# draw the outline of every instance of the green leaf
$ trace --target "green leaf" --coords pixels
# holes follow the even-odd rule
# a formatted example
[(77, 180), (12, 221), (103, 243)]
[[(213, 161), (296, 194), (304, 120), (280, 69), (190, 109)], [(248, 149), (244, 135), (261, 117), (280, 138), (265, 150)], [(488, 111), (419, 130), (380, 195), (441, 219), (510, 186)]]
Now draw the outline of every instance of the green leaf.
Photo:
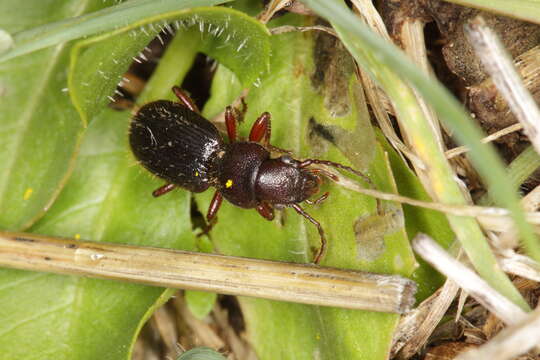
[[(11, 47), (9, 52), (0, 55), (0, 62), (6, 61), (25, 54), (51, 46), (79, 38), (117, 29), (138, 21), (172, 11), (200, 6), (217, 5), (231, 0), (162, 0), (158, 2), (151, 0), (132, 0), (107, 8), (84, 15), (49, 23), (35, 27), (38, 23), (34, 23), (31, 29), (16, 32), (12, 35), (15, 44)], [(16, 7), (26, 16), (28, 11), (32, 16), (35, 9), (46, 9), (41, 1), (37, 7), (32, 1), (26, 1)], [(1, 6), (8, 4), (4, 2), (0, 7), (0, 12), (10, 14), (14, 9), (9, 6)], [(12, 21), (17, 18), (12, 17), (7, 21)], [(42, 22), (43, 18), (38, 18), (37, 21)], [(56, 10), (52, 5), (51, 9)]]
[[(0, 128), (0, 179), (0, 228), (14, 230), (26, 229), (50, 206), (72, 169), (83, 127), (70, 101), (67, 89), (66, 69), (68, 65), (70, 45), (64, 44), (37, 52), (22, 58), (0, 64), (0, 111), (1, 115)], [(63, 1), (10, 1), (1, 1), (0, 10), (0, 23), (10, 32), (23, 30), (40, 22), (54, 21), (73, 16), (108, 5), (101, 0), (81, 1), (74, 6)]]
[[(125, 359), (129, 357), (134, 340), (140, 328), (156, 307), (166, 301), (172, 294), (171, 290), (100, 280), (5, 270), (0, 273), (0, 297), (5, 305), (0, 311), (0, 316), (10, 322), (4, 322), (0, 331), (3, 335), (0, 344), (5, 358), (12, 359), (27, 357), (30, 351), (44, 358), (52, 357), (62, 359)], [(162, 184), (137, 165), (127, 146), (127, 128), (131, 117), (130, 113), (105, 110), (89, 127), (77, 160), (77, 166), (70, 180), (49, 212), (31, 230), (38, 233), (93, 240), (195, 250), (195, 241), (191, 229), (189, 192), (176, 192), (156, 201), (150, 192)], [(161, 96), (150, 89), (155, 88), (153, 78), (146, 93), (150, 97)], [(173, 78), (180, 82), (188, 69), (188, 65)], [(173, 41), (172, 48), (178, 47)]]
[[(60, 359), (124, 359), (128, 356), (136, 334), (154, 307), (164, 302), (172, 293), (159, 288), (102, 280), (7, 270), (0, 273), (2, 307), (0, 313), (2, 318), (0, 346), (6, 359), (16, 359), (28, 357), (30, 348), (35, 357)], [(31, 230), (37, 233), (119, 243), (125, 243), (194, 250), (194, 242), (189, 214), (190, 202), (188, 193), (176, 192), (163, 199), (155, 200), (150, 192), (161, 184), (140, 169), (129, 154), (126, 134), (130, 114), (108, 110), (89, 127), (81, 149), (76, 168), (70, 180), (50, 211)], [(26, 341), (30, 341), (32, 346), (22, 346)]]
[[(315, 157), (350, 164), (370, 175), (377, 188), (386, 191), (396, 191), (386, 157), (372, 130), (361, 89), (356, 88), (352, 60), (331, 66), (324, 63), (316, 49), (329, 39), (313, 33), (290, 33), (273, 37), (270, 75), (263, 77), (259, 88), (251, 88), (247, 98), (248, 112), (239, 133), (246, 135), (253, 120), (265, 110), (272, 114), (272, 144), (292, 151), (297, 158)], [(383, 359), (388, 353), (393, 331), (398, 317), (394, 315), (277, 302), (243, 297), (240, 301), (246, 323), (249, 338), (261, 359)], [(411, 274), (415, 263), (405, 232), (400, 204), (383, 203), (384, 215), (376, 216), (374, 199), (349, 191), (329, 182), (322, 191), (330, 191), (330, 197), (320, 206), (305, 206), (306, 211), (322, 224), (328, 239), (328, 251), (321, 264), (387, 273)], [(298, 262), (312, 262), (314, 249), (320, 246), (319, 236), (314, 226), (290, 209), (277, 213), (277, 220), (270, 222), (259, 216), (256, 211), (248, 211), (224, 202), (218, 216), (219, 220), (211, 235), (217, 249), (223, 254)], [(230, 72), (218, 70), (212, 88), (212, 96), (204, 110), (205, 115), (215, 114), (226, 106), (239, 90), (238, 84), (230, 81)], [(378, 247), (370, 248), (370, 242), (364, 234), (355, 234), (355, 225), (367, 227), (372, 223), (380, 225), (371, 232)], [(213, 194), (206, 193), (196, 196), (200, 211), (204, 213)], [(279, 20), (280, 25), (309, 25), (298, 17), (286, 16)], [(338, 58), (349, 56), (343, 52), (332, 55)], [(331, 134), (331, 142), (325, 137), (325, 133)], [(335, 87), (336, 82), (345, 87)], [(399, 220), (391, 222), (394, 215)]]
[(90, 39), (81, 41), (73, 48), (71, 69), (69, 81), (72, 99), (82, 118), (85, 122), (101, 110), (114, 94), (114, 90), (134, 58), (143, 62), (147, 54), (145, 45), (162, 30), (172, 31), (172, 27), (186, 31), (196, 31), (200, 39), (198, 50), (207, 54), (231, 69), (246, 87), (254, 82), (267, 71), (270, 53), (268, 29), (252, 18), (238, 11), (228, 8), (201, 8), (171, 12), (147, 18), (115, 31)]
[(185, 298), (187, 306), (194, 316), (200, 319), (204, 319), (212, 310), (216, 301), (217, 297), (217, 293), (213, 293), (198, 291), (185, 291)]

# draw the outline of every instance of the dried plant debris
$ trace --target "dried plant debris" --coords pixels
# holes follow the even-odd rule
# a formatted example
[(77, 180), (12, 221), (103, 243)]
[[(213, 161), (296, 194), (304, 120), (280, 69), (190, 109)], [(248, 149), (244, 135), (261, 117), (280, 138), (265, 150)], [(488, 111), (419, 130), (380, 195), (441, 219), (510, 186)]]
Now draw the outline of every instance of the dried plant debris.
[(184, 351), (198, 347), (207, 347), (217, 351), (230, 360), (255, 360), (256, 356), (253, 350), (245, 338), (245, 328), (239, 306), (235, 298), (228, 296), (222, 296), (210, 314), (203, 319), (196, 318), (189, 310), (180, 292), (156, 311), (142, 330), (134, 349), (133, 360), (161, 359), (175, 359)]
[(453, 359), (460, 353), (466, 350), (477, 347), (477, 345), (464, 343), (465, 342), (448, 342), (431, 348), (427, 351), (425, 355), (424, 360), (449, 360)]
[[(510, 112), (507, 102), (501, 97), (490, 77), (480, 82), (470, 86), (468, 102), (471, 109), (476, 115), (485, 130), (490, 133), (511, 125), (516, 122), (515, 116)], [(514, 58), (514, 65), (521, 76), (525, 85), (537, 102), (540, 100), (540, 81), (538, 76), (540, 73), (540, 45), (537, 45)]]
[[(410, 343), (407, 343), (398, 355), (392, 358), (401, 359), (420, 358), (425, 360), (454, 359), (459, 355), (471, 350), (482, 351), (484, 345), (490, 342), (494, 338), (498, 337), (504, 329), (508, 329), (500, 320), (473, 299), (469, 297), (466, 302), (462, 313), (457, 316), (458, 306), (458, 300), (454, 301), (438, 325), (432, 332), (424, 348), (418, 348), (416, 352), (406, 350)], [(539, 357), (531, 352), (511, 359), (538, 359)], [(538, 301), (538, 290), (527, 293), (533, 304)], [(443, 293), (439, 292), (426, 301), (426, 305), (434, 302)], [(537, 326), (534, 324), (528, 325), (537, 319), (529, 317), (523, 321), (528, 326)], [(477, 357), (469, 357), (466, 359), (487, 359), (478, 353)], [(418, 330), (409, 328), (408, 332), (413, 333)], [(399, 329), (405, 324), (402, 320)], [(518, 328), (523, 325), (517, 323)], [(488, 359), (494, 360), (493, 356)]]
[[(500, 94), (478, 59), (464, 33), (464, 26), (479, 15), (485, 19), (486, 23), (500, 38), (503, 45), (514, 60), (515, 65), (526, 87), (536, 101), (540, 102), (540, 81), (538, 75), (540, 71), (540, 26), (530, 23), (469, 8), (438, 0), (408, 1), (383, 1), (380, 7), (390, 33), (397, 44), (403, 44), (401, 29), (404, 23), (418, 21), (425, 24), (427, 46), (430, 51), (429, 56), (438, 77), (467, 104), (471, 112), (487, 134), (493, 134), (516, 123), (516, 116), (509, 110), (507, 102)], [(513, 160), (529, 143), (527, 138), (519, 131), (513, 131), (495, 140), (503, 157), (508, 161)], [(433, 33), (432, 23), (436, 23), (437, 31)]]
[(436, 0), (423, 0), (426, 12), (430, 15), (437, 24), (440, 33), (444, 35), (445, 46), (443, 48), (443, 54), (450, 69), (464, 81), (467, 87), (485, 80), (487, 76), (464, 35), (464, 25), (474, 18), (481, 14), (488, 26), (498, 33), (504, 46), (514, 58), (536, 46), (540, 41), (540, 26), (509, 18), (495, 15), (477, 10), (456, 5)]

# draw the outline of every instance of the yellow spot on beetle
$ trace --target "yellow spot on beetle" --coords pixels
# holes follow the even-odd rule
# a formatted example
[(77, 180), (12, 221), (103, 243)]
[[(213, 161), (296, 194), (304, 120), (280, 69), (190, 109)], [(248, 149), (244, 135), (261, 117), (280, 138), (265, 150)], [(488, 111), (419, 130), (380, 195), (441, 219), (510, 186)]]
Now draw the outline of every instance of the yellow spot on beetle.
[(197, 171), (195, 171), (195, 176), (198, 177), (199, 176), (199, 172)]
[(81, 235), (77, 233), (77, 235), (76, 233), (74, 237), (77, 241), (78, 240), (81, 238)]
[(230, 179), (228, 179), (225, 185), (226, 188), (231, 188), (233, 185), (233, 181)]
[(33, 189), (31, 188), (27, 188), (25, 192), (24, 193), (23, 198), (24, 200), (28, 200), (31, 196), (33, 192)]

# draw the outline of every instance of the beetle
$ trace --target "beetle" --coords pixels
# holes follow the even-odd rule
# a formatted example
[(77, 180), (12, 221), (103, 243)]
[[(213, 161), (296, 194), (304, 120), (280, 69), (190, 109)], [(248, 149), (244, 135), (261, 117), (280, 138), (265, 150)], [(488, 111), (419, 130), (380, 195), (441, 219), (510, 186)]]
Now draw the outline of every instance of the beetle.
[[(191, 98), (175, 85), (172, 90), (180, 102), (160, 100), (143, 105), (135, 114), (130, 124), (129, 141), (132, 152), (142, 166), (167, 183), (154, 191), (153, 196), (158, 197), (178, 187), (197, 193), (205, 191), (210, 187), (216, 188), (206, 216), (208, 227), (205, 233), (209, 231), (217, 220), (216, 215), (224, 198), (234, 205), (243, 208), (254, 209), (267, 220), (274, 220), (274, 209), (290, 207), (315, 225), (320, 236), (320, 247), (315, 254), (313, 262), (318, 264), (326, 251), (326, 240), (324, 231), (320, 223), (308, 214), (298, 203), (306, 202), (311, 204), (323, 202), (328, 196), (327, 192), (316, 200), (309, 199), (319, 191), (323, 176), (338, 181), (336, 176), (320, 168), (313, 168), (312, 165), (323, 164), (351, 172), (369, 181), (365, 175), (347, 166), (327, 160), (313, 159), (297, 160), (291, 157), (287, 151), (275, 147), (270, 144), (271, 128), (271, 116), (267, 111), (260, 115), (253, 124), (247, 141), (239, 141), (237, 137), (237, 122), (232, 106), (227, 106), (225, 113), (225, 122), (229, 142), (225, 143), (218, 129), (209, 121), (202, 116)], [(276, 158), (271, 157), (271, 152), (278, 152), (284, 154)]]

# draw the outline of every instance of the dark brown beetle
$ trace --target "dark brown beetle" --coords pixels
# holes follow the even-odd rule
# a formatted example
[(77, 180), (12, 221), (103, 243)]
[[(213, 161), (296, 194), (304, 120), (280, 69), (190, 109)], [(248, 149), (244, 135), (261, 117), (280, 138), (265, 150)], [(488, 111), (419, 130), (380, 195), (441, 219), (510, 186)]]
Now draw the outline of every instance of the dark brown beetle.
[(224, 143), (223, 139), (216, 127), (202, 116), (193, 101), (178, 87), (173, 87), (173, 91), (182, 103), (163, 100), (152, 102), (141, 107), (131, 122), (129, 139), (132, 151), (141, 164), (152, 173), (168, 182), (153, 192), (154, 197), (160, 196), (177, 187), (181, 187), (193, 192), (202, 192), (213, 186), (216, 190), (207, 214), (210, 229), (217, 219), (216, 215), (222, 202), (223, 197), (233, 204), (243, 208), (255, 208), (261, 216), (269, 220), (274, 220), (274, 208), (291, 207), (316, 226), (320, 235), (321, 245), (314, 258), (314, 262), (318, 263), (325, 253), (326, 243), (324, 232), (320, 224), (302, 209), (299, 202), (318, 203), (327, 198), (328, 192), (313, 202), (308, 198), (317, 193), (322, 182), (321, 174), (337, 181), (335, 176), (322, 169), (310, 168), (311, 164), (324, 164), (349, 171), (369, 181), (363, 174), (349, 167), (329, 161), (316, 159), (296, 160), (286, 154), (277, 158), (271, 158), (271, 151), (286, 152), (269, 144), (271, 131), (270, 124), (270, 114), (266, 111), (255, 122), (251, 129), (248, 141), (237, 141), (236, 126), (236, 119), (230, 106), (226, 108), (225, 117), (229, 143)]

